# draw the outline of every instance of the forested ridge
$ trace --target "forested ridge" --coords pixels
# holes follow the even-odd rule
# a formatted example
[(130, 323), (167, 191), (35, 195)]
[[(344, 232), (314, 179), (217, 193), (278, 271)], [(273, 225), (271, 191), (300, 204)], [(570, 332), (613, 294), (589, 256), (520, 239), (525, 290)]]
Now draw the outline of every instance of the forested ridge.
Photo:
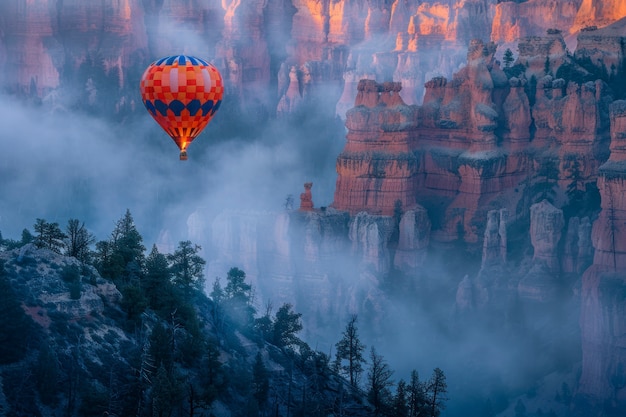
[(426, 379), (413, 370), (408, 381), (394, 379), (394, 372), (373, 345), (368, 347), (360, 340), (357, 315), (351, 316), (330, 353), (318, 352), (298, 337), (303, 326), (300, 314), (288, 303), (276, 308), (269, 302), (259, 309), (253, 288), (246, 280), (245, 271), (233, 266), (226, 275), (206, 285), (201, 247), (189, 241), (181, 241), (172, 253), (161, 253), (155, 244), (148, 251), (130, 213), (126, 210), (107, 239), (99, 241), (80, 220), (70, 219), (65, 227), (40, 218), (17, 239), (0, 237), (0, 416), (400, 416), (438, 416), (446, 406), (447, 386), (444, 372), (438, 368)]

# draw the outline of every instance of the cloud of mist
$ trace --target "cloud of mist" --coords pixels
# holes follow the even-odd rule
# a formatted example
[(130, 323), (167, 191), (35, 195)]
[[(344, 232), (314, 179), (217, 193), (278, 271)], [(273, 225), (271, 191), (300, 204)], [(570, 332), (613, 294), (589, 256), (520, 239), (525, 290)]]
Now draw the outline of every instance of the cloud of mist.
[(0, 188), (2, 192), (0, 203), (0, 229), (6, 237), (18, 238), (22, 228), (30, 228), (38, 217), (58, 222), (63, 228), (68, 218), (80, 218), (101, 239), (105, 239), (127, 207), (150, 245), (161, 228), (175, 229), (185, 224), (186, 218), (199, 207), (205, 207), (209, 216), (227, 208), (266, 209), (280, 209), (287, 194), (298, 195), (305, 181), (315, 181), (320, 202), (332, 197), (330, 186), (334, 180), (334, 172), (324, 172), (334, 161), (335, 155), (324, 152), (316, 156), (307, 150), (312, 146), (289, 131), (259, 126), (258, 137), (219, 140), (210, 126), (189, 148), (189, 161), (179, 161), (177, 147), (147, 114), (137, 117), (134, 122), (119, 124), (90, 116), (80, 112), (58, 112), (50, 115), (37, 106), (23, 104), (11, 97), (0, 97), (0, 111), (6, 123), (0, 137)]

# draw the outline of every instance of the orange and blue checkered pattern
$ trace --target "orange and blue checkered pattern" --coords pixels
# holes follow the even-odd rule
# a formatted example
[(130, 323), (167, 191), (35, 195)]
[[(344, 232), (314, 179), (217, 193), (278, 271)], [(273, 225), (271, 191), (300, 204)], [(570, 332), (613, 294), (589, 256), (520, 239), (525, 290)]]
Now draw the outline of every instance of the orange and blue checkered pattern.
[(143, 102), (147, 109), (160, 126), (169, 134), (183, 152), (206, 126), (220, 106), (224, 89), (221, 75), (214, 66), (201, 59), (192, 56), (178, 55), (163, 58), (151, 64), (143, 74), (140, 84), (140, 90)]

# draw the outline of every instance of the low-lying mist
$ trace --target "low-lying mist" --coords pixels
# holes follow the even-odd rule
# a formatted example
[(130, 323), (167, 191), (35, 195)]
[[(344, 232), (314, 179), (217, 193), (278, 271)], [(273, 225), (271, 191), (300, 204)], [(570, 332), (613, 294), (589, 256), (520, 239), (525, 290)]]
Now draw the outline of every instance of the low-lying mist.
[[(37, 105), (25, 104), (14, 98), (0, 96), (0, 112), (3, 116), (4, 128), (0, 136), (0, 229), (5, 237), (19, 238), (22, 228), (31, 228), (37, 217), (59, 223), (63, 228), (69, 218), (79, 218), (100, 239), (107, 238), (115, 222), (129, 208), (148, 245), (155, 242), (161, 230), (168, 229), (175, 239), (187, 238), (186, 221), (190, 214), (200, 208), (210, 217), (227, 208), (263, 210), (281, 209), (287, 195), (292, 194), (297, 201), (303, 182), (314, 182), (317, 201), (331, 203), (334, 190), (334, 161), (343, 144), (343, 126), (335, 119), (311, 118), (283, 127), (280, 122), (253, 123), (243, 118), (218, 113), (216, 118), (223, 116), (229, 120), (210, 124), (189, 148), (189, 161), (179, 161), (175, 144), (154, 122), (147, 113), (135, 115), (121, 124), (76, 111), (60, 110), (51, 114)], [(233, 127), (228, 123), (246, 130), (242, 135), (233, 135)]]

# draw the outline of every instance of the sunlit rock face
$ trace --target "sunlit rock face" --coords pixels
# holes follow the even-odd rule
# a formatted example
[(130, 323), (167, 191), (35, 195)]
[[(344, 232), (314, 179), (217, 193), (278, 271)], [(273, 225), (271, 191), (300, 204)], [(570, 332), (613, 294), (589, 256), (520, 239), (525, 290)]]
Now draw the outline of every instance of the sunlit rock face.
[(622, 377), (626, 358), (626, 305), (623, 296), (626, 286), (626, 176), (626, 156), (624, 152), (626, 140), (626, 101), (616, 101), (610, 107), (611, 129), (611, 155), (608, 161), (600, 167), (600, 174), (598, 184), (602, 199), (602, 210), (599, 217), (593, 224), (592, 239), (595, 250), (593, 265), (586, 270), (583, 276), (581, 298), (581, 313), (580, 320), (582, 337), (583, 363), (579, 389), (579, 394), (597, 399), (615, 401), (620, 404), (625, 402), (626, 392), (623, 385), (616, 382)]
[[(221, 40), (217, 44), (217, 57), (224, 59), (225, 72), (224, 76), (231, 80), (232, 90), (238, 94), (240, 100), (253, 95), (257, 98), (257, 104), (269, 104), (265, 96), (268, 92), (270, 76), (270, 57), (265, 26), (264, 12), (268, 2), (264, 0), (248, 1), (226, 0), (221, 3), (224, 10), (224, 26)], [(279, 28), (281, 23), (275, 22)]]
[(549, 75), (540, 79), (537, 83), (536, 103), (532, 110), (532, 114), (536, 129), (534, 142), (548, 146), (558, 145), (559, 165), (559, 184), (564, 190), (571, 186), (584, 191), (584, 184), (592, 180), (596, 176), (599, 165), (606, 160), (608, 154), (609, 132), (608, 105), (613, 100), (605, 83), (600, 80), (579, 85), (573, 82), (566, 83), (563, 79), (553, 80)]
[(583, 0), (578, 12), (573, 26), (571, 32), (577, 31), (583, 28), (591, 26), (603, 27), (626, 17), (626, 3), (620, 0)]
[(124, 76), (125, 70), (133, 64), (133, 54), (139, 49), (146, 48), (146, 38), (143, 28), (143, 8), (138, 0), (120, 0), (95, 8), (91, 3), (72, 0), (61, 3), (43, 0), (25, 2), (9, 0), (0, 5), (2, 39), (6, 55), (0, 61), (5, 63), (3, 82), (11, 91), (43, 97), (53, 89), (59, 87), (62, 81), (80, 69), (98, 65), (107, 73), (115, 73), (115, 84), (121, 88), (127, 81)]
[(495, 13), (491, 29), (491, 40), (495, 42), (514, 42), (521, 37), (530, 36), (544, 36), (547, 29), (556, 29), (568, 32), (573, 25), (583, 0), (530, 0), (523, 2), (511, 1), (499, 2), (495, 7)]
[(550, 62), (550, 68), (547, 69), (555, 74), (557, 69), (565, 62), (571, 62), (571, 58), (567, 55), (567, 48), (562, 32), (558, 32), (545, 35), (537, 36), (528, 36), (519, 38), (518, 47), (519, 55), (516, 63), (524, 65), (528, 68), (526, 72), (529, 78), (533, 75), (538, 78), (546, 75), (546, 59)]
[(417, 125), (417, 107), (405, 105), (399, 95), (400, 85), (392, 83), (380, 85), (371, 80), (363, 80), (359, 84), (355, 107), (348, 112), (346, 124), (348, 129), (347, 144), (337, 161), (338, 176), (333, 207), (353, 213), (364, 210), (377, 214), (391, 215), (398, 200), (401, 207), (410, 208), (416, 201), (418, 159), (411, 152), (413, 147), (411, 140)]
[(59, 72), (54, 64), (51, 56), (44, 45), (44, 38), (51, 38), (53, 33), (53, 5), (51, 1), (29, 2), (7, 1), (0, 6), (0, 12), (3, 16), (2, 21), (3, 28), (0, 32), (0, 38), (3, 47), (0, 51), (0, 63), (4, 68), (3, 74), (0, 79), (6, 87), (11, 85), (10, 89), (35, 95), (43, 95), (59, 85)]
[(573, 0), (531, 0), (524, 2), (497, 2), (493, 0), (440, 0), (436, 1), (394, 0), (345, 1), (341, 0), (212, 0), (204, 2), (173, 0), (117, 0), (103, 3), (41, 0), (30, 1), (6, 0), (0, 7), (0, 62), (3, 86), (10, 91), (40, 99), (63, 86), (80, 92), (79, 98), (50, 96), (59, 106), (78, 100), (94, 107), (103, 105), (103, 95), (112, 94), (110, 84), (118, 85), (114, 100), (109, 98), (103, 111), (121, 113), (137, 110), (136, 98), (131, 94), (143, 69), (157, 57), (178, 53), (197, 54), (213, 61), (223, 73), (228, 93), (245, 107), (258, 109), (260, 105), (267, 114), (298, 111), (292, 96), (285, 96), (291, 68), (296, 68), (302, 103), (318, 94), (330, 95), (338, 115), (343, 118), (353, 103), (355, 80), (369, 78), (382, 82), (395, 81), (403, 83), (402, 98), (409, 105), (423, 103), (425, 83), (436, 75), (449, 77), (463, 66), (471, 39), (492, 40), (497, 43), (516, 41), (519, 37), (545, 35), (547, 29), (559, 29), (566, 35), (582, 29), (587, 30), (579, 41), (588, 46), (583, 54), (594, 60), (601, 58), (610, 72), (624, 57), (618, 29), (610, 45), (598, 52), (593, 46), (599, 38), (589, 28), (602, 28), (626, 16), (624, 3), (619, 1)]
[[(579, 84), (546, 74), (567, 74), (562, 68), (584, 72), (567, 52), (562, 32), (555, 31), (542, 37), (526, 37), (519, 42), (520, 52), (516, 64), (526, 70), (517, 77), (507, 77), (495, 59), (496, 44), (472, 40), (467, 55), (467, 64), (450, 79), (435, 77), (425, 84), (424, 104), (420, 106), (405, 105), (400, 88), (397, 99), (386, 92), (398, 84), (359, 81), (354, 107), (346, 112), (347, 144), (337, 160), (337, 182), (333, 207), (353, 213), (365, 210), (373, 214), (391, 215), (396, 202), (405, 208), (416, 202), (429, 209), (433, 223), (433, 239), (443, 241), (462, 239), (468, 242), (479, 242), (484, 232), (484, 217), (494, 205), (509, 208), (513, 220), (525, 215), (532, 202), (539, 201), (535, 191), (537, 183), (550, 178), (560, 190), (560, 195), (587, 191), (587, 187), (595, 185), (599, 166), (608, 158), (610, 138), (609, 105), (613, 100), (610, 88), (601, 80)], [(347, 82), (356, 83), (352, 72)], [(532, 106), (528, 92), (534, 93)]]

